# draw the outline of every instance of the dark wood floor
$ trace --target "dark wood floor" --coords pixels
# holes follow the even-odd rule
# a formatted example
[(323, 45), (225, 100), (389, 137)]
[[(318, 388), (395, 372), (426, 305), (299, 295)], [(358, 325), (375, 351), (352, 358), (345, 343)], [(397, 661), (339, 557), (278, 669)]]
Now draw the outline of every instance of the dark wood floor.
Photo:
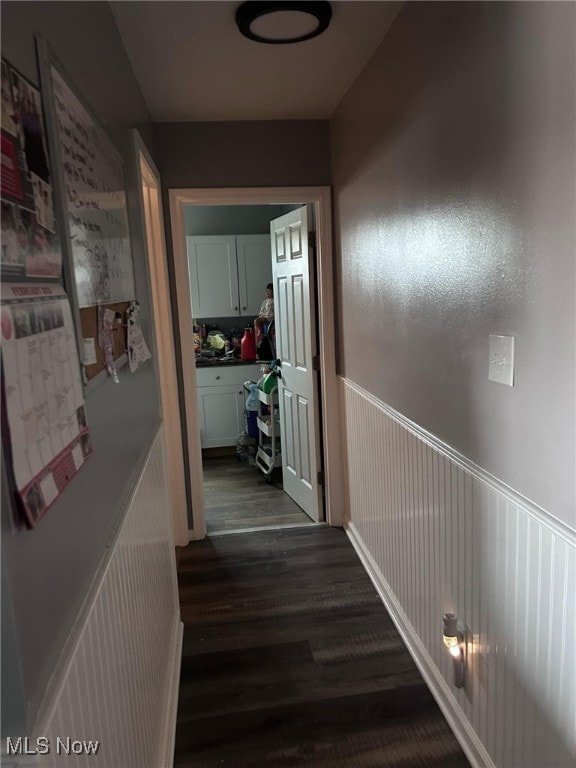
[(314, 526), (219, 536), (190, 544), (180, 552), (178, 572), (182, 616), (185, 626), (174, 768), (249, 768), (309, 766), (313, 768), (468, 768), (469, 764), (420, 675), (343, 530)]
[(205, 510), (208, 535), (254, 528), (277, 526), (310, 525), (315, 524), (290, 497), (282, 490), (281, 479), (281, 470), (277, 475), (279, 482), (271, 485), (257, 468), (238, 461), (235, 456), (229, 457), (203, 457), (203, 466)]

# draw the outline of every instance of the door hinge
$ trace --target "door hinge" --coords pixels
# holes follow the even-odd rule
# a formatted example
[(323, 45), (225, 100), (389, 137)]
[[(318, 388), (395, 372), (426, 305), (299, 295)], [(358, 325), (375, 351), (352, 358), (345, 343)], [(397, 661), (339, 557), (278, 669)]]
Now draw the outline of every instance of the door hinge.
[(316, 235), (315, 231), (309, 231), (308, 234), (308, 246), (314, 249), (316, 248)]
[(312, 358), (312, 370), (317, 371), (321, 370), (320, 369), (320, 359), (319, 355), (314, 355)]
[(317, 483), (322, 486), (324, 485), (324, 475), (323, 471), (318, 471), (317, 474)]

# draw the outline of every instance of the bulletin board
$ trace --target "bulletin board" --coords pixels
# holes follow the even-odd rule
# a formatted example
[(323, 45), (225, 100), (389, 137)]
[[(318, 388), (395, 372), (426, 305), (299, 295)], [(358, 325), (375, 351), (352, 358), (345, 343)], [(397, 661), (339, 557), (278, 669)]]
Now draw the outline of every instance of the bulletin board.
[[(84, 365), (85, 377), (88, 382), (92, 381), (105, 367), (104, 350), (98, 343), (99, 333), (98, 306), (80, 309), (80, 319), (83, 339), (95, 339), (96, 363)], [(118, 361), (127, 353), (126, 342), (126, 329), (125, 325), (126, 311), (130, 305), (130, 301), (104, 305), (120, 316), (119, 322), (117, 322), (113, 333), (114, 355), (114, 360)]]

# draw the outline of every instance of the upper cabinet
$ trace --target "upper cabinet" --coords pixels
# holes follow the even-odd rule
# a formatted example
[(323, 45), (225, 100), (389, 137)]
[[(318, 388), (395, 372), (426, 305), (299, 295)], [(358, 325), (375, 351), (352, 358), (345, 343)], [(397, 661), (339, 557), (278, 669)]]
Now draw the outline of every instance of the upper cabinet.
[(236, 251), (238, 270), (238, 279), (240, 310), (240, 315), (258, 315), (263, 301), (266, 295), (266, 285), (272, 282), (272, 263), (270, 234), (263, 235), (242, 235), (236, 236)]
[(192, 312), (194, 318), (201, 318), (258, 315), (265, 293), (266, 285), (272, 281), (270, 235), (260, 235), (190, 236), (186, 237), (191, 296)]

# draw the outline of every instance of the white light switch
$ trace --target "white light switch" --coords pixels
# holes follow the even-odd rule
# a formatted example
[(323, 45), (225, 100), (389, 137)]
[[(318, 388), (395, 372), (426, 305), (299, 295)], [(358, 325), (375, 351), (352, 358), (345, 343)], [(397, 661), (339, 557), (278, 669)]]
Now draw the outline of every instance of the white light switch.
[(489, 335), (489, 380), (501, 383), (510, 386), (514, 386), (514, 336)]

